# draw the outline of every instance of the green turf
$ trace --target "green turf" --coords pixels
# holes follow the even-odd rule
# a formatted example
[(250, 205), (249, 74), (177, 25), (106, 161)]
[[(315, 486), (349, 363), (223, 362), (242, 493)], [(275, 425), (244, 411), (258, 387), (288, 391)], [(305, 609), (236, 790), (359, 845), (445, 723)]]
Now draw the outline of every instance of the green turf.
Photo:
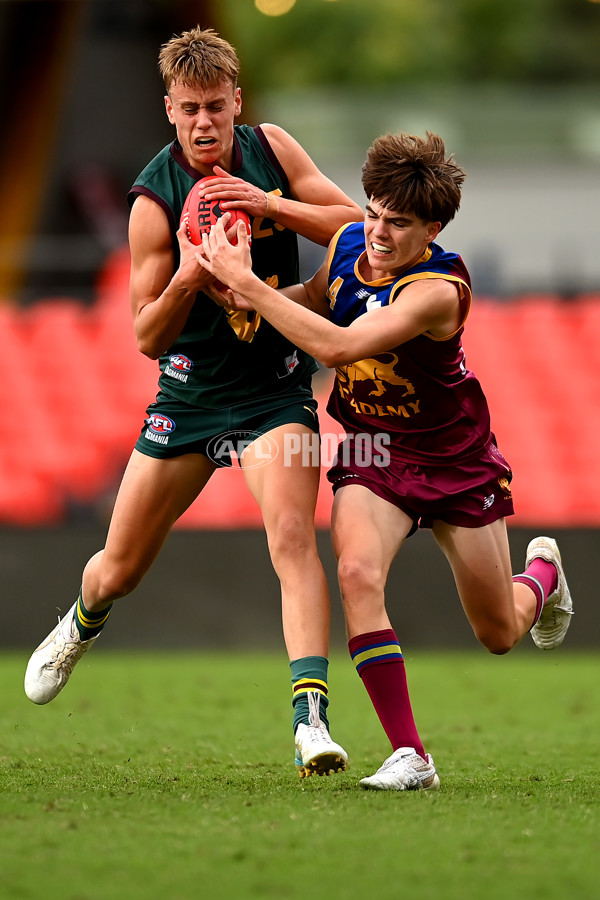
[(0, 656), (0, 895), (7, 900), (159, 900), (274, 898), (306, 900), (397, 900), (530, 900), (596, 900), (600, 895), (600, 778), (598, 768), (600, 659), (592, 654), (521, 652), (499, 659), (474, 650), (472, 654), (417, 653), (407, 661), (415, 711), (427, 749), (434, 754), (443, 784), (440, 793), (371, 793), (357, 788), (358, 778), (375, 770), (390, 750), (360, 682), (345, 656), (334, 656), (330, 672), (332, 734), (350, 751), (349, 771), (329, 778), (297, 779), (292, 763), (289, 673), (284, 654), (119, 654), (97, 649), (82, 661), (66, 690), (48, 707), (35, 707), (21, 693), (26, 654)]

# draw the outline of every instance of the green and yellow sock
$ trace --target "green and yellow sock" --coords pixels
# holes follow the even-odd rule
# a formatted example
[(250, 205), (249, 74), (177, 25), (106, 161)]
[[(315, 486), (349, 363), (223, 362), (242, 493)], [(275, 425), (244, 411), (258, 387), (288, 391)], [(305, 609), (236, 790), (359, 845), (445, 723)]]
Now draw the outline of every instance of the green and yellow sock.
[(328, 673), (328, 659), (318, 656), (308, 656), (290, 662), (293, 698), (292, 703), (294, 710), (293, 728), (295, 732), (299, 723), (309, 724), (309, 704), (308, 697), (310, 693), (317, 694), (319, 698), (319, 708), (320, 718), (329, 729), (329, 724), (326, 711), (329, 702), (327, 681)]
[(112, 604), (106, 608), (98, 612), (91, 612), (86, 609), (83, 603), (82, 594), (80, 591), (77, 602), (75, 613), (75, 622), (82, 640), (88, 640), (98, 635), (103, 628), (109, 616)]

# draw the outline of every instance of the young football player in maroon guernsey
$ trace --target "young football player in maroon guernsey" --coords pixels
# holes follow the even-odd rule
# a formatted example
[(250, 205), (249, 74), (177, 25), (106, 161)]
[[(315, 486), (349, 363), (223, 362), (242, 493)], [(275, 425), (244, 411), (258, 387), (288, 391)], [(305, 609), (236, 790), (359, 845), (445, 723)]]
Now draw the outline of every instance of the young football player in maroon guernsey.
[(392, 753), (375, 774), (361, 780), (363, 787), (378, 790), (438, 789), (440, 782), (431, 756), (425, 751), (413, 717), (400, 645), (387, 613), (384, 593), (389, 567), (405, 540), (420, 527), (431, 529), (452, 570), (462, 605), (477, 638), (492, 654), (505, 654), (529, 631), (538, 647), (551, 650), (563, 641), (573, 611), (557, 544), (551, 537), (535, 537), (528, 546), (524, 573), (513, 576), (505, 520), (513, 512), (510, 466), (497, 448), (484, 395), (464, 356), (461, 338), (472, 300), (469, 274), (460, 256), (439, 246), (437, 236), (459, 209), (464, 172), (446, 153), (442, 138), (429, 132), (425, 139), (406, 134), (381, 136), (370, 148), (361, 174), (367, 201), (365, 222), (344, 225), (331, 240), (325, 263), (309, 281), (278, 293), (253, 275), (242, 227), (237, 226), (238, 246), (230, 245), (220, 222), (204, 237), (200, 257), (213, 274), (232, 288), (226, 299), (233, 308), (251, 306), (289, 339), (337, 373), (328, 408), (348, 434), (328, 475), (335, 493), (332, 520), (332, 533), (351, 655), (392, 746)]

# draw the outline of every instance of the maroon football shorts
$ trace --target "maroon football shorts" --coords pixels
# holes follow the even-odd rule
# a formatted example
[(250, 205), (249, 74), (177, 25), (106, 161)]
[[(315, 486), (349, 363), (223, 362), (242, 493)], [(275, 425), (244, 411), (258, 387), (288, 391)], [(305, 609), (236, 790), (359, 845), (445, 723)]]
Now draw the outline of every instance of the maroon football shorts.
[(512, 470), (494, 443), (490, 441), (481, 456), (451, 466), (423, 465), (390, 458), (387, 465), (365, 464), (363, 458), (348, 451), (348, 445), (342, 450), (343, 442), (338, 449), (338, 454), (327, 476), (335, 492), (342, 487), (354, 484), (363, 485), (375, 494), (405, 512), (415, 522), (410, 534), (420, 528), (431, 528), (435, 520), (462, 527), (480, 527), (514, 513), (511, 491)]

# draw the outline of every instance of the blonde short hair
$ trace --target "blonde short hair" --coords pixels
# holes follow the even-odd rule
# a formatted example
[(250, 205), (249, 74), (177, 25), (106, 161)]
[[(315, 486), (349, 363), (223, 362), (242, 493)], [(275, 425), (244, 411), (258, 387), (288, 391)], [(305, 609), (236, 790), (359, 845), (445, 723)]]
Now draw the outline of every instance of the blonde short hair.
[(205, 88), (226, 81), (231, 82), (234, 88), (237, 84), (240, 65), (235, 49), (230, 43), (223, 39), (211, 28), (203, 29), (198, 26), (190, 30), (174, 36), (162, 46), (159, 55), (158, 67), (167, 91), (176, 82)]

